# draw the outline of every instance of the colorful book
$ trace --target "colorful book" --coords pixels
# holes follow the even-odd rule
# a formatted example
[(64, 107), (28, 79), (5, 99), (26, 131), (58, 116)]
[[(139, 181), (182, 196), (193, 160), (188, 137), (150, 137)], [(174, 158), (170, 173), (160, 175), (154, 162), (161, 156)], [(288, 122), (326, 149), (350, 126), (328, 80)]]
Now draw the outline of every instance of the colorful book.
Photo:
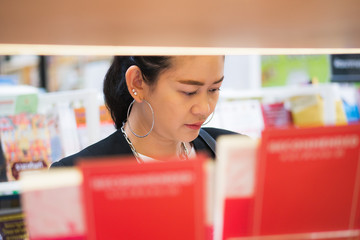
[(22, 113), (22, 114), (0, 117), (0, 131), (2, 147), (6, 161), (7, 179), (10, 181), (19, 179), (19, 175), (21, 171), (31, 170), (45, 168), (49, 167), (51, 160), (51, 153), (49, 129), (48, 130), (46, 116), (41, 114), (36, 114)]
[(86, 215), (87, 239), (177, 239), (200, 240), (205, 238), (204, 171), (204, 162), (206, 158), (201, 154), (195, 159), (184, 161), (173, 161), (169, 159), (165, 162), (157, 162), (140, 165), (132, 159), (128, 161), (123, 159), (114, 158), (98, 159), (98, 161), (82, 161), (79, 166), (83, 176), (83, 197)]

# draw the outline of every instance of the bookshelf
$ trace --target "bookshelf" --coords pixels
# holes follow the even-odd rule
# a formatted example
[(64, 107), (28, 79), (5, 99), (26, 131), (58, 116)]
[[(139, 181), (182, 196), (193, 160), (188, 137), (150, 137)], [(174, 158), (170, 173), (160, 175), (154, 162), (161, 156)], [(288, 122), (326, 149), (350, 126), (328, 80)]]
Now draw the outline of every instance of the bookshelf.
[(102, 1), (68, 1), (48, 1), (44, 0), (19, 2), (8, 0), (3, 0), (0, 9), (0, 55), (103, 55), (128, 54), (222, 54), (230, 55), (243, 54), (263, 55), (268, 54), (322, 54), (345, 53), (360, 53), (360, 16), (358, 12), (360, 1), (356, 0), (337, 1), (321, 0), (306, 1), (296, 0), (291, 1), (281, 0), (225, 0), (221, 1), (205, 0), (192, 1), (186, 0), (173, 2), (157, 0), (151, 1), (142, 0), (125, 2), (112, 0)]
[(356, 0), (338, 1), (317, 0), (309, 2), (298, 0), (291, 1), (281, 0), (274, 1), (258, 0), (193, 1), (189, 0), (173, 2), (157, 0), (153, 1), (139, 0), (134, 3), (111, 0), (105, 2), (95, 1), (54, 1), (20, 2), (4, 0), (0, 12), (0, 54), (92, 54), (108, 55), (119, 54), (188, 54), (192, 53), (215, 54), (263, 54), (345, 53), (360, 52), (360, 17), (358, 13), (360, 2)]

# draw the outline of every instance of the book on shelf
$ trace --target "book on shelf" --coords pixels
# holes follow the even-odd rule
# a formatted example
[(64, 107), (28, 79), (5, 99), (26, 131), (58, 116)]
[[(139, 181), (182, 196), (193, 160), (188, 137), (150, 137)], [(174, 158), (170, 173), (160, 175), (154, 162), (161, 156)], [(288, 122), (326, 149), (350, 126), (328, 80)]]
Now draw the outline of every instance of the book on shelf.
[(263, 132), (257, 172), (258, 180), (254, 210), (254, 234), (267, 235), (318, 232), (325, 232), (358, 229), (360, 228), (359, 216), (360, 152), (360, 125), (349, 125), (347, 126), (338, 126), (285, 130), (271, 130)]
[[(89, 144), (88, 132), (86, 120), (86, 111), (85, 107), (78, 107), (80, 108), (75, 108), (74, 111), (76, 122), (77, 131), (80, 144), (80, 148), (82, 149), (88, 146)], [(116, 130), (114, 126), (114, 123), (108, 110), (105, 105), (100, 105), (99, 107), (100, 119), (100, 139), (102, 139), (108, 136)]]
[(11, 86), (4, 86), (6, 85), (0, 87), (0, 116), (13, 115), (21, 113), (36, 113), (38, 108), (38, 89), (36, 88), (24, 85)]
[(215, 180), (214, 219), (214, 240), (227, 239), (232, 237), (247, 236), (251, 235), (252, 223), (252, 217), (255, 194), (255, 172), (258, 141), (244, 136), (232, 135), (234, 136), (222, 136), (218, 138), (217, 147), (217, 160), (215, 172)]
[(23, 210), (25, 214), (25, 220), (28, 233), (32, 240), (57, 240), (61, 239), (76, 240), (85, 240), (85, 228), (82, 195), (81, 191), (82, 177), (81, 172), (75, 168), (66, 168), (62, 169), (58, 169), (31, 171), (21, 173), (20, 181), (21, 191), (21, 199)]
[(204, 177), (204, 162), (207, 158), (203, 155), (198, 155), (196, 159), (191, 159), (187, 161), (172, 161), (171, 157), (160, 163), (154, 162), (140, 165), (134, 160), (122, 160), (110, 158), (99, 161), (82, 161), (79, 166), (83, 176), (83, 196), (85, 211), (87, 231), (87, 239), (111, 239), (124, 237), (130, 239), (204, 239), (205, 235)]
[(51, 162), (55, 162), (65, 157), (62, 141), (61, 131), (59, 122), (60, 117), (59, 116), (60, 113), (55, 111), (51, 111), (46, 114), (47, 126), (47, 127), (49, 131), (50, 142), (51, 154), (50, 156)]
[(323, 98), (319, 95), (306, 95), (302, 96), (294, 96), (289, 99), (290, 102), (292, 118), (295, 126), (300, 127), (310, 127), (323, 126), (325, 125), (324, 110), (324, 102)]
[[(23, 203), (28, 231), (32, 239), (110, 239), (118, 236), (134, 239), (223, 239), (250, 239), (257, 236), (266, 239), (355, 239), (360, 237), (360, 125), (353, 125), (310, 128), (264, 129), (260, 141), (242, 136), (223, 136), (218, 139), (217, 152), (217, 162), (209, 162), (205, 155), (199, 154), (197, 158), (186, 161), (173, 161), (171, 157), (160, 163), (152, 162), (140, 165), (130, 157), (100, 157), (79, 161), (79, 167), (73, 168), (25, 172), (20, 175), (23, 185)], [(212, 223), (214, 228), (214, 236), (212, 236)]]
[(215, 207), (215, 240), (232, 238), (237, 239), (256, 237), (263, 237), (263, 239), (356, 239), (360, 238), (360, 134), (360, 125), (348, 125), (311, 128), (271, 129), (264, 129), (259, 147), (248, 141), (237, 140), (235, 136), (220, 138), (218, 145), (217, 182), (217, 199)]
[(4, 182), (0, 183), (0, 239), (28, 239), (28, 235), (25, 223), (25, 218), (22, 207), (19, 189), (18, 182), (12, 181), (14, 182)]
[(50, 134), (48, 129), (46, 116), (41, 114), (21, 113), (21, 114), (5, 116), (0, 117), (0, 138), (4, 156), (6, 161), (6, 172), (8, 181), (18, 180), (20, 172), (28, 170), (46, 168), (50, 165), (51, 159)]
[(261, 108), (261, 104), (259, 99), (230, 99), (228, 100), (223, 100), (219, 102), (214, 112), (214, 118), (210, 121), (208, 126), (213, 127), (217, 127), (227, 129), (239, 133), (247, 135), (254, 138), (261, 138), (261, 132), (264, 127), (264, 121), (262, 112)]
[(61, 239), (189, 239), (212, 239), (212, 203), (205, 201), (205, 196), (213, 195), (211, 183), (205, 184), (212, 176), (212, 165), (207, 156), (200, 154), (196, 158), (185, 161), (176, 161), (172, 158), (163, 158), (163, 162), (151, 162), (140, 165), (131, 157), (110, 157), (87, 159), (79, 162), (79, 166), (70, 168), (30, 171), (21, 173), (20, 183), (22, 191), (22, 201), (28, 233), (31, 238), (37, 240), (46, 239), (50, 240)]
[(277, 102), (273, 103), (262, 103), (261, 106), (263, 116), (264, 120), (264, 124), (265, 128), (272, 128), (289, 127), (293, 126), (293, 119), (292, 121), (291, 111), (285, 107), (285, 103), (283, 102)]

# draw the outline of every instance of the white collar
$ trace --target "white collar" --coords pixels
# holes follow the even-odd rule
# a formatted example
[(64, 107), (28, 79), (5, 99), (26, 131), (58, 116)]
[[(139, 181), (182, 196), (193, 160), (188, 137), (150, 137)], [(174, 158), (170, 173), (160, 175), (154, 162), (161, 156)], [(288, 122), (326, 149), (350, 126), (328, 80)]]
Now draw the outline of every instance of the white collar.
[[(160, 161), (153, 158), (147, 156), (140, 153), (138, 153), (139, 156), (144, 163), (151, 162), (158, 162)], [(190, 152), (188, 156), (189, 158), (193, 158), (196, 157), (196, 153), (193, 145), (190, 150)]]

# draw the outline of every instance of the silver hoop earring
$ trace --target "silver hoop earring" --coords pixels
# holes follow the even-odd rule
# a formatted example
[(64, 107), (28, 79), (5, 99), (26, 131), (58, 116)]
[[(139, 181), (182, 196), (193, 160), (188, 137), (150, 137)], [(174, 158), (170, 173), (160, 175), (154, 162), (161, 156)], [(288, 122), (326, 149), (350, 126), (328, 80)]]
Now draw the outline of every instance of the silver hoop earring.
[(209, 123), (212, 119), (214, 115), (215, 110), (214, 110), (211, 115), (210, 119), (206, 122), (205, 122), (201, 125), (203, 126)]
[[(144, 135), (139, 135), (135, 133), (131, 127), (130, 122), (128, 121), (127, 120), (129, 128), (132, 133), (133, 134), (137, 137), (139, 138), (143, 138), (149, 135), (153, 129), (154, 125), (154, 112), (152, 107), (150, 103), (147, 101), (143, 99), (143, 101), (147, 103), (152, 113), (152, 125), (150, 130)], [(128, 108), (127, 115), (127, 119), (129, 119), (130, 110), (132, 106), (135, 101), (134, 99), (130, 104)]]

